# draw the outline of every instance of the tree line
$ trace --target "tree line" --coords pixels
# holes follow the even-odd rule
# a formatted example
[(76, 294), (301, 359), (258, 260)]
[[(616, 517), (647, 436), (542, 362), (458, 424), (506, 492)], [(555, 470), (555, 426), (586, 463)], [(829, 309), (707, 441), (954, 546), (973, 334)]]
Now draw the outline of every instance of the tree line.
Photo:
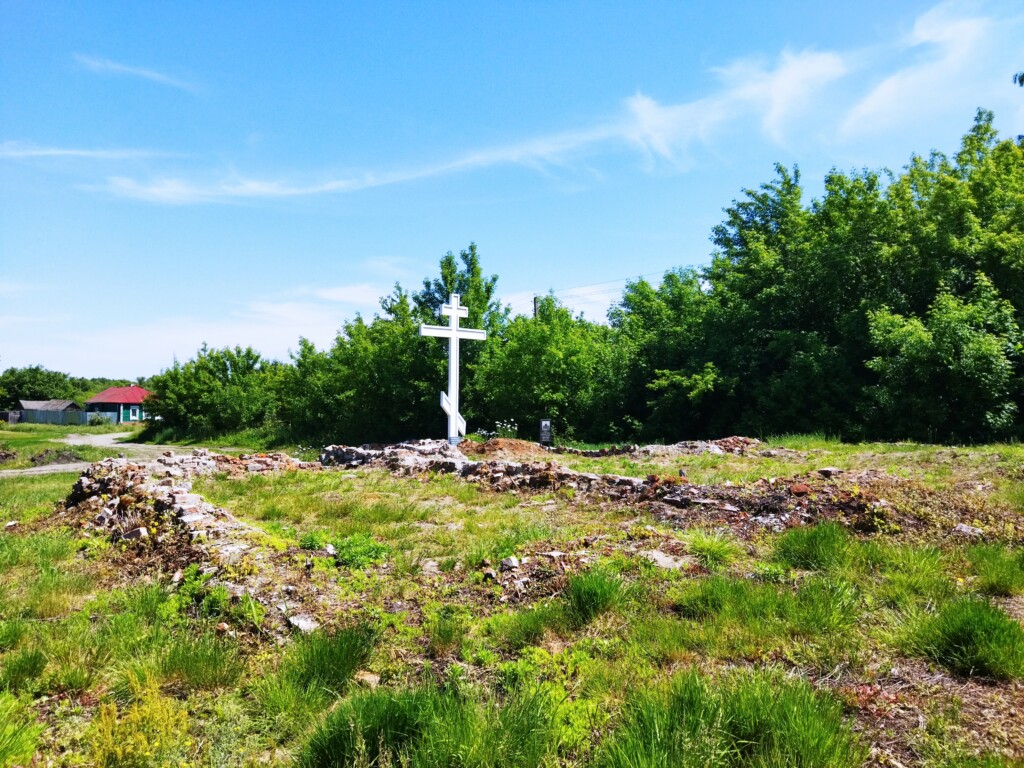
[(465, 325), (488, 330), (487, 342), (462, 345), (462, 410), (471, 430), (490, 429), (497, 420), (517, 422), (524, 437), (533, 437), (539, 418), (552, 418), (559, 438), (589, 441), (671, 440), (739, 433), (762, 435), (817, 431), (849, 439), (911, 439), (931, 441), (986, 441), (1024, 436), (1024, 345), (1024, 140), (999, 140), (988, 111), (980, 110), (956, 153), (914, 156), (900, 173), (866, 170), (828, 173), (821, 198), (805, 201), (798, 169), (776, 166), (774, 178), (734, 200), (712, 233), (713, 257), (705, 268), (669, 270), (660, 282), (631, 281), (602, 324), (575, 316), (552, 295), (540, 299), (535, 316), (512, 316), (494, 295), (498, 277), (485, 275), (476, 245), (441, 258), (439, 274), (411, 292), (397, 284), (373, 318), (346, 322), (329, 348), (319, 349), (304, 338), (288, 362), (271, 362), (252, 349), (201, 349), (195, 358), (152, 377), (150, 410), (181, 435), (212, 436), (251, 428), (285, 442), (368, 442), (445, 435), (445, 416), (438, 406), (438, 392), (446, 387), (446, 342), (417, 334), (420, 323), (446, 324), (439, 311), (451, 292), (460, 293), (469, 313)]
[[(9, 367), (0, 374), (0, 410), (17, 410), (19, 400), (69, 400), (82, 405), (89, 398), (110, 387), (119, 386), (129, 386), (132, 382), (126, 379), (115, 379), (103, 377), (74, 377), (66, 373), (50, 370), (38, 365), (22, 367)], [(143, 384), (147, 380), (140, 378), (134, 383)]]

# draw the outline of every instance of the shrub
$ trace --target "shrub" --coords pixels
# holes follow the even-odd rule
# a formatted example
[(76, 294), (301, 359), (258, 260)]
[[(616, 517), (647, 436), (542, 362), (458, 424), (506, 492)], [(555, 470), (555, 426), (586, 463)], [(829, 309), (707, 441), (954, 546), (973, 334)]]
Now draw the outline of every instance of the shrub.
[(806, 681), (783, 678), (779, 673), (743, 672), (713, 683), (692, 670), (676, 678), (667, 689), (639, 694), (627, 704), (621, 725), (602, 744), (595, 763), (601, 768), (646, 768), (650, 766), (754, 766), (770, 768), (798, 765), (808, 767), (835, 768), (859, 766), (867, 754), (842, 718), (841, 706), (834, 698), (816, 693)]
[(607, 611), (623, 600), (625, 591), (621, 578), (602, 569), (596, 568), (569, 578), (565, 591), (566, 613), (571, 623), (577, 627), (582, 627), (600, 614)]
[(1024, 551), (1015, 553), (1002, 545), (994, 544), (992, 545), (978, 545), (970, 548), (967, 553), (967, 557), (977, 578), (976, 589), (983, 594), (995, 596), (1010, 596), (1024, 592)]
[(329, 537), (327, 533), (323, 531), (309, 531), (301, 536), (299, 540), (299, 546), (301, 549), (315, 551), (322, 549), (329, 542)]
[(971, 598), (962, 598), (943, 605), (936, 614), (919, 618), (912, 623), (905, 642), (908, 651), (926, 657), (956, 672), (967, 675), (980, 675), (1006, 680), (1024, 676), (1024, 629), (1000, 609), (982, 600)]
[(6, 692), (0, 691), (0, 766), (28, 765), (32, 760), (36, 747), (37, 740), (43, 729), (41, 725), (37, 724), (32, 713), (12, 695)]
[(846, 530), (836, 523), (828, 522), (811, 527), (793, 528), (781, 535), (777, 541), (774, 554), (777, 561), (795, 569), (817, 570), (837, 568), (848, 562), (850, 537)]

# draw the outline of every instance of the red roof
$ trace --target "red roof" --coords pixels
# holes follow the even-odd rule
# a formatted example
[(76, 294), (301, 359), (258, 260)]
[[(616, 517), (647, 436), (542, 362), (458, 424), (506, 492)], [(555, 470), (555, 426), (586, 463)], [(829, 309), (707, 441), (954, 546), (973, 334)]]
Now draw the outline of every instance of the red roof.
[(86, 404), (101, 403), (108, 403), (134, 405), (140, 404), (151, 394), (148, 390), (136, 385), (132, 385), (127, 387), (111, 387), (88, 399)]

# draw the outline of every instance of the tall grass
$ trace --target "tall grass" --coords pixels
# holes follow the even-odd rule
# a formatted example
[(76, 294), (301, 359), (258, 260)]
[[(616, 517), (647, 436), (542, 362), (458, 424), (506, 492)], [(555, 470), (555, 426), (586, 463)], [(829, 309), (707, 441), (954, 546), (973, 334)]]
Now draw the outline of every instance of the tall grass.
[(692, 555), (706, 568), (710, 570), (715, 570), (722, 567), (735, 560), (740, 555), (742, 551), (738, 543), (727, 535), (719, 532), (709, 532), (697, 529), (688, 532), (684, 537), (688, 552)]
[(801, 527), (788, 530), (777, 539), (774, 554), (776, 560), (792, 568), (811, 570), (820, 570), (837, 568), (847, 564), (850, 554), (850, 536), (842, 526), (832, 521), (811, 527)]
[(37, 740), (43, 729), (41, 725), (37, 724), (31, 712), (11, 694), (0, 691), (0, 766), (27, 765), (31, 762), (36, 749)]
[(757, 766), (761, 768), (787, 768), (798, 765), (807, 768), (843, 768), (861, 765), (867, 753), (843, 719), (841, 705), (830, 697), (816, 693), (806, 681), (763, 672), (740, 673), (712, 682), (692, 670), (677, 677), (665, 690), (643, 692), (628, 703), (620, 726), (609, 735), (599, 749), (596, 764), (599, 768), (629, 768), (729, 766)]
[(552, 707), (545, 697), (537, 693), (518, 694), (499, 704), (496, 700), (465, 695), (432, 687), (396, 691), (379, 690), (354, 696), (334, 711), (309, 739), (297, 762), (304, 768), (323, 768), (342, 765), (402, 765), (411, 768), (540, 768), (552, 753), (555, 746)]
[(1024, 677), (1024, 631), (1019, 623), (991, 604), (975, 598), (961, 598), (945, 604), (933, 615), (918, 616), (910, 625), (904, 639), (904, 646), (909, 652), (923, 656), (961, 674), (986, 676), (1006, 680)]
[(1000, 544), (972, 546), (967, 552), (967, 557), (976, 576), (976, 589), (983, 594), (994, 596), (1010, 596), (1024, 592), (1024, 550), (1014, 551)]
[(159, 672), (165, 681), (179, 684), (188, 689), (214, 689), (232, 685), (240, 679), (244, 666), (238, 655), (238, 646), (209, 634), (196, 637), (178, 637), (171, 642), (160, 662)]
[(603, 569), (594, 568), (589, 571), (570, 577), (564, 593), (566, 615), (572, 625), (579, 627), (584, 626), (601, 614), (612, 609), (623, 602), (626, 590), (622, 580), (619, 576)]

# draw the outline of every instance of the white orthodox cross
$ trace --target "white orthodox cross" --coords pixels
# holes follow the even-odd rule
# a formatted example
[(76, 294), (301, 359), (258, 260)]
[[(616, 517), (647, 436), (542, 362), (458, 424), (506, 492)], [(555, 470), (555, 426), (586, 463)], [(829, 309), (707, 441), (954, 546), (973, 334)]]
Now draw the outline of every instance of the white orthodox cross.
[(487, 335), (485, 330), (459, 328), (459, 317), (468, 317), (468, 309), (460, 305), (460, 294), (450, 294), (450, 304), (442, 305), (441, 314), (451, 318), (449, 326), (436, 326), (424, 324), (420, 326), (420, 335), (437, 337), (449, 339), (449, 364), (448, 393), (441, 392), (441, 407), (448, 415), (448, 439), (451, 444), (459, 443), (459, 435), (466, 435), (466, 423), (459, 411), (459, 339), (484, 340)]

